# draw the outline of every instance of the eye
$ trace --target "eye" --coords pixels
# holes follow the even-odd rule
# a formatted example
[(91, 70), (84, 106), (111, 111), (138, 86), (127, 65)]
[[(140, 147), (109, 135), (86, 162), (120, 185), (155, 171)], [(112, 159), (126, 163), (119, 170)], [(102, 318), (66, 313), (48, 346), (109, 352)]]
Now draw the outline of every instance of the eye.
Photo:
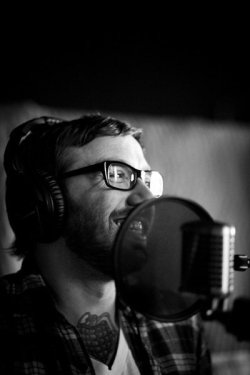
[(128, 166), (119, 164), (113, 164), (109, 166), (108, 175), (108, 180), (110, 184), (114, 187), (116, 187), (122, 189), (129, 189), (131, 185), (131, 183), (134, 179), (135, 176), (133, 175), (132, 171)]
[(123, 181), (128, 179), (129, 178), (128, 174), (123, 168), (113, 167), (109, 174), (109, 178), (114, 182), (123, 182)]

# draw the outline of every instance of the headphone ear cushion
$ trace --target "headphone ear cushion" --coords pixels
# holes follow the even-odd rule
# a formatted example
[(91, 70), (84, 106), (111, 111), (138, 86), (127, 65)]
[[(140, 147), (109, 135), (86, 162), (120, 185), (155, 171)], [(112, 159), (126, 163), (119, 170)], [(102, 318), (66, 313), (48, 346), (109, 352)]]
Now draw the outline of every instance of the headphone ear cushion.
[(61, 235), (64, 218), (65, 210), (65, 206), (63, 194), (57, 182), (54, 177), (42, 171), (38, 171), (36, 174), (37, 176), (38, 182), (41, 182), (41, 191), (38, 187), (37, 195), (40, 199), (41, 194), (41, 200), (39, 199), (39, 204), (37, 214), (39, 216), (40, 230), (40, 236), (38, 239), (42, 242), (51, 242), (57, 239)]
[(39, 242), (53, 242), (60, 236), (64, 219), (64, 211), (65, 211), (63, 194), (54, 177), (42, 171), (38, 171), (29, 176), (23, 174), (11, 176), (7, 178), (6, 203), (10, 224), (17, 236), (26, 237), (30, 238)]

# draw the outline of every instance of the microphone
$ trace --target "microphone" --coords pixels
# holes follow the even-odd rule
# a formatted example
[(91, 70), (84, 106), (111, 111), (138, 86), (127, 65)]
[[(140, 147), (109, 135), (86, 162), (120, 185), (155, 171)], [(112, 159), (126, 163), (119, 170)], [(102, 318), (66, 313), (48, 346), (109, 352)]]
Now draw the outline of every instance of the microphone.
[[(244, 271), (250, 267), (250, 260), (246, 255), (234, 254), (235, 248), (235, 227), (225, 223), (214, 221), (207, 211), (194, 202), (176, 197), (163, 197), (146, 201), (134, 209), (123, 224), (116, 239), (113, 251), (114, 259), (115, 280), (120, 300), (151, 319), (169, 322), (181, 321), (199, 312), (203, 318), (208, 320), (215, 319), (219, 320), (238, 336), (244, 337), (238, 327), (238, 317), (240, 309), (247, 309), (250, 317), (250, 301), (236, 300), (232, 311), (229, 305), (232, 301), (228, 297), (234, 292), (234, 271)], [(134, 222), (142, 222), (147, 231), (134, 231)]]
[(204, 312), (206, 316), (212, 315), (216, 310), (225, 311), (228, 309), (227, 298), (234, 290), (234, 260), (235, 238), (235, 227), (227, 224), (218, 222), (195, 221), (186, 223), (181, 227), (182, 233), (182, 250), (181, 273), (181, 284), (180, 291), (185, 294), (196, 294), (204, 303)]

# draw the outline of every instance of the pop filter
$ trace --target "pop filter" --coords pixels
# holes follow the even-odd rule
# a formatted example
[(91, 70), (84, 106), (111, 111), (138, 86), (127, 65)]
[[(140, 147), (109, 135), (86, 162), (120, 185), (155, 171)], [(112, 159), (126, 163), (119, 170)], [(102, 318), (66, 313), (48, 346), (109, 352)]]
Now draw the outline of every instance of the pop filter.
[(121, 301), (150, 318), (161, 321), (178, 321), (189, 317), (200, 310), (202, 302), (197, 294), (185, 291), (182, 287), (183, 268), (183, 227), (190, 223), (212, 223), (213, 221), (210, 215), (198, 204), (185, 199), (164, 196), (146, 201), (133, 210), (121, 227), (117, 235), (114, 247), (114, 257), (115, 279), (119, 297)]

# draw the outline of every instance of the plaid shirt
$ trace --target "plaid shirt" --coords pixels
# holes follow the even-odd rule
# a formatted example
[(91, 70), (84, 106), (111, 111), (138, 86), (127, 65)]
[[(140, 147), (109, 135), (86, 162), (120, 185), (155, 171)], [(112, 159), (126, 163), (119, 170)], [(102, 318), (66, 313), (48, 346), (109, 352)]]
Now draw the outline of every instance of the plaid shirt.
[[(34, 273), (28, 274), (21, 270), (15, 274), (4, 276), (0, 281), (0, 293), (1, 297), (0, 312), (0, 375), (41, 375), (45, 374), (72, 375), (94, 374), (93, 366), (77, 329), (73, 326), (55, 309), (47, 288), (41, 276)], [(197, 317), (178, 323), (163, 323), (148, 319), (126, 307), (120, 307), (120, 314), (121, 323), (124, 333), (141, 374), (210, 374), (210, 357), (203, 340), (201, 328)]]

